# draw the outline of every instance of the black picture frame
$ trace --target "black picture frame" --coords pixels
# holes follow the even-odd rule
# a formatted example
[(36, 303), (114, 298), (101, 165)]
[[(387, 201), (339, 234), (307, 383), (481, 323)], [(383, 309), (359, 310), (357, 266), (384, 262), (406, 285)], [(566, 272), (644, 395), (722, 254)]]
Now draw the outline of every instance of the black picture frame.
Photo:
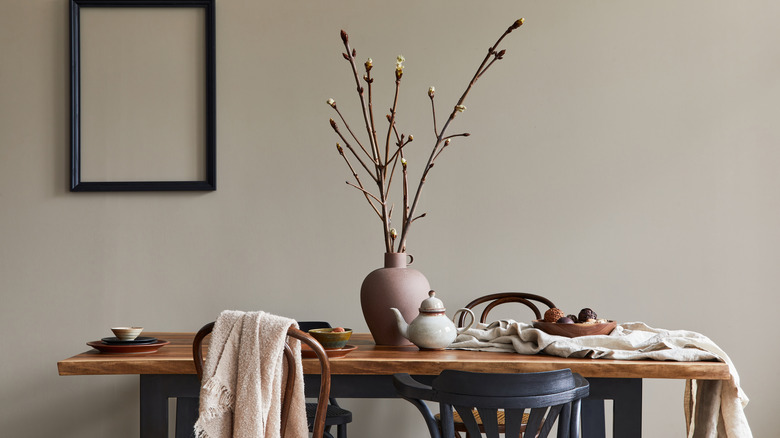
[[(215, 0), (70, 0), (70, 87), (71, 104), (70, 111), (71, 133), (70, 143), (71, 149), (71, 172), (70, 191), (75, 192), (146, 191), (216, 191), (216, 83)], [(81, 107), (82, 87), (89, 85), (81, 83), (81, 8), (202, 8), (205, 13), (205, 23), (203, 47), (205, 51), (205, 62), (203, 74), (205, 78), (204, 113), (204, 129), (203, 137), (205, 145), (201, 148), (205, 156), (204, 180), (179, 181), (82, 181), (82, 120)]]

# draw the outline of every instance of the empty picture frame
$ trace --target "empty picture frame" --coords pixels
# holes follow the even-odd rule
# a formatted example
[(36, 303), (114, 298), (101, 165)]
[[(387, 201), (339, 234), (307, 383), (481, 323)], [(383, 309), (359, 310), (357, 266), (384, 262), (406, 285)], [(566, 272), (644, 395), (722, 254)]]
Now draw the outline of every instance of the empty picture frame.
[(70, 0), (71, 122), (71, 191), (201, 191), (216, 190), (216, 155), (215, 0)]

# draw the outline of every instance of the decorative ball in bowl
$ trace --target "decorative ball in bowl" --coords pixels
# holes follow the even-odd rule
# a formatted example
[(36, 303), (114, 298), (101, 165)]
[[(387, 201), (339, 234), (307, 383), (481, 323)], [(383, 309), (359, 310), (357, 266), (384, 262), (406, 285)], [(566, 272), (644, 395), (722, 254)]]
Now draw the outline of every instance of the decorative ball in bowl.
[(352, 333), (352, 329), (337, 327), (335, 328), (318, 328), (309, 330), (308, 333), (318, 341), (326, 350), (333, 349), (339, 349), (344, 348)]
[(115, 327), (110, 328), (117, 338), (123, 341), (131, 341), (136, 339), (140, 334), (143, 330), (143, 327)]
[(601, 335), (609, 335), (616, 326), (616, 322), (611, 320), (601, 323), (596, 322), (574, 323), (546, 322), (542, 320), (534, 320), (532, 323), (533, 327), (537, 328), (550, 335), (554, 335), (574, 338), (582, 336)]

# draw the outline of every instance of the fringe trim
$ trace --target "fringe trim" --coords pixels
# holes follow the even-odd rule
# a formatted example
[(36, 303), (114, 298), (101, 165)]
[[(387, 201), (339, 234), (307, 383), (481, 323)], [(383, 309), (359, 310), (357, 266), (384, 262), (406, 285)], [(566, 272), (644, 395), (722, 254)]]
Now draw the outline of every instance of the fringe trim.
[(207, 422), (234, 410), (234, 395), (228, 387), (222, 384), (216, 379), (213, 378), (206, 381), (203, 385), (200, 392), (206, 396), (201, 396), (201, 401), (216, 401), (216, 403), (206, 403), (207, 407), (202, 406), (199, 413), (199, 417), (195, 425), (194, 432), (196, 438), (208, 438), (209, 436), (201, 423), (203, 421)]
[(233, 410), (234, 406), (234, 395), (231, 389), (221, 383), (216, 379), (211, 378), (202, 385), (202, 392), (206, 392), (206, 400), (211, 401), (216, 400), (216, 403), (207, 403), (207, 406), (205, 410), (201, 410), (200, 414), (205, 416), (208, 419), (214, 418), (219, 415)]

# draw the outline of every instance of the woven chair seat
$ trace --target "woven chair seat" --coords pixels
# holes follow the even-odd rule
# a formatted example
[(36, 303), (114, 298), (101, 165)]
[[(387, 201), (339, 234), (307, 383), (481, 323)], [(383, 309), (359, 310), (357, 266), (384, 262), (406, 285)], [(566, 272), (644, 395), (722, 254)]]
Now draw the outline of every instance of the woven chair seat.
[[(459, 432), (466, 432), (466, 428), (458, 412), (453, 410), (453, 418), (455, 426), (455, 430)], [(499, 427), (499, 432), (503, 433), (505, 430), (505, 415), (503, 410), (497, 410), (497, 419)], [(529, 413), (524, 413), (522, 419), (522, 424), (521, 431), (525, 431), (525, 424), (527, 424), (529, 417)], [(482, 421), (478, 412), (475, 408), (473, 411), (475, 419), (482, 430)], [(440, 419), (440, 414), (436, 414), (435, 417), (438, 422)]]

